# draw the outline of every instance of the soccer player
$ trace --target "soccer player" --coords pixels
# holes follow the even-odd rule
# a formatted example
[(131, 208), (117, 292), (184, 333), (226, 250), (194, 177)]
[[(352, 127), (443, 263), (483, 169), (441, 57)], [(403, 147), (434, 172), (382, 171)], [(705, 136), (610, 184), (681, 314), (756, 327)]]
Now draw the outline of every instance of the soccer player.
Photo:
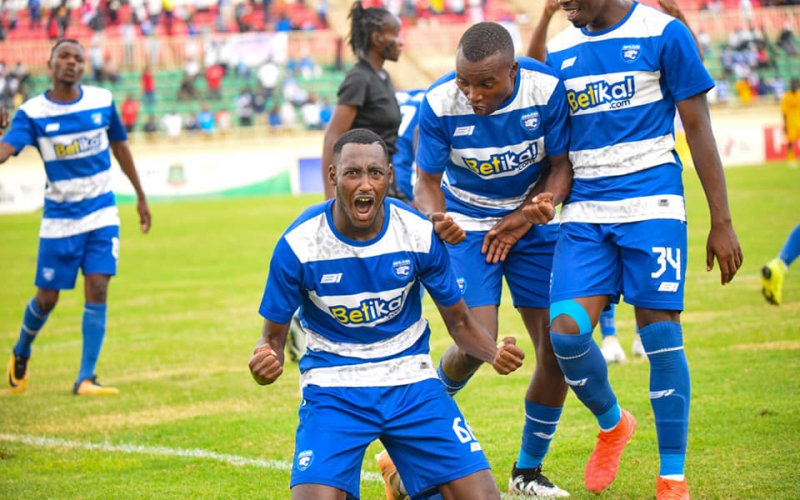
[(800, 138), (800, 79), (792, 78), (790, 86), (790, 90), (786, 92), (782, 98), (780, 103), (784, 124), (787, 146), (787, 159), (793, 167), (797, 165), (797, 153), (794, 149), (796, 144)]
[(706, 268), (710, 271), (717, 259), (723, 285), (731, 281), (742, 263), (742, 252), (732, 225), (722, 167), (712, 133), (705, 94), (714, 84), (702, 63), (691, 35), (683, 23), (653, 8), (628, 0), (567, 0), (559, 3), (573, 25), (548, 43), (547, 63), (562, 74), (570, 111), (570, 157), (574, 175), (572, 190), (561, 211), (561, 230), (554, 258), (550, 308), (552, 345), (568, 384), (599, 421), (600, 433), (585, 470), (585, 486), (597, 494), (614, 482), (623, 450), (637, 426), (634, 417), (620, 407), (608, 379), (606, 363), (590, 335), (602, 310), (621, 295), (635, 307), (636, 322), (650, 365), (650, 395), (659, 445), (660, 467), (656, 483), (657, 498), (689, 498), (684, 473), (690, 399), (690, 380), (680, 321), (686, 265), (686, 219), (680, 161), (675, 151), (673, 126), (676, 106), (685, 128), (690, 150), (709, 205), (712, 224), (707, 242)]
[(785, 275), (792, 264), (800, 254), (800, 225), (797, 225), (790, 234), (780, 252), (778, 256), (773, 259), (763, 266), (761, 270), (762, 282), (762, 294), (769, 303), (775, 305), (781, 305), (782, 301), (782, 289)]
[(36, 146), (44, 163), (47, 178), (35, 282), (38, 291), (25, 307), (20, 334), (8, 366), (7, 380), (12, 393), (24, 392), (28, 379), (28, 366), (32, 344), (57, 303), (61, 290), (74, 288), (79, 267), (84, 275), (85, 306), (82, 324), (83, 344), (80, 369), (72, 392), (77, 395), (106, 395), (119, 393), (116, 388), (101, 385), (96, 379), (95, 368), (106, 332), (106, 305), (109, 281), (116, 272), (119, 249), (119, 216), (111, 186), (110, 150), (135, 189), (141, 230), (146, 234), (150, 229), (151, 217), (127, 141), (127, 134), (118, 116), (111, 93), (106, 89), (80, 85), (85, 63), (84, 48), (75, 40), (63, 39), (54, 44), (47, 66), (52, 79), (52, 89), (25, 102), (16, 113), (9, 131), (0, 142), (0, 164), (27, 146)]
[(416, 148), (420, 104), (424, 97), (424, 89), (397, 91), (395, 95), (399, 104), (402, 118), (398, 131), (398, 135), (396, 143), (396, 150), (392, 159), (396, 188), (402, 194), (404, 199), (413, 205), (414, 196), (413, 189), (416, 173), (416, 165), (414, 161)]
[[(563, 85), (552, 69), (530, 58), (515, 59), (512, 39), (507, 30), (497, 23), (477, 23), (463, 33), (456, 52), (456, 70), (437, 80), (428, 90), (420, 108), (419, 139), (417, 154), (418, 178), (415, 190), (417, 207), (433, 221), (436, 234), (445, 242), (467, 305), (484, 327), (497, 337), (498, 315), (504, 276), (510, 288), (514, 305), (518, 310), (535, 347), (537, 363), (524, 400), (525, 418), (521, 448), (508, 485), (512, 493), (558, 496), (568, 495), (541, 474), (542, 464), (562, 411), (567, 387), (552, 350), (547, 329), (551, 262), (558, 231), (557, 219), (552, 224), (533, 225), (522, 215), (522, 204), (538, 195), (543, 205), (549, 205), (549, 212), (537, 222), (543, 224), (553, 218), (552, 206), (561, 202), (568, 192), (571, 170), (566, 152), (569, 144), (566, 101)], [(437, 372), (452, 396), (458, 392), (481, 365), (479, 361), (456, 346), (451, 346), (441, 360)]]
[(359, 498), (360, 467), (367, 445), (379, 438), (394, 458), (412, 497), (438, 489), (445, 498), (501, 498), (485, 457), (462, 414), (439, 380), (429, 354), (430, 327), (421, 314), (421, 285), (425, 287), (435, 301), (451, 335), (464, 350), (504, 375), (520, 367), (524, 356), (511, 336), (496, 346), (490, 334), (473, 318), (464, 302), (442, 242), (435, 235), (432, 224), (408, 206), (385, 195), (393, 178), (386, 145), (376, 133), (360, 128), (344, 133), (333, 147), (333, 163), (329, 169), (329, 181), (335, 188), (335, 198), (309, 208), (288, 228), (274, 249), (260, 311), (265, 318), (262, 336), (248, 364), (255, 380), (261, 385), (273, 383), (282, 372), (284, 344), (293, 312), (300, 306), (300, 317), (307, 334), (308, 348), (300, 363), (302, 395), (291, 483), (292, 497), (312, 499)]

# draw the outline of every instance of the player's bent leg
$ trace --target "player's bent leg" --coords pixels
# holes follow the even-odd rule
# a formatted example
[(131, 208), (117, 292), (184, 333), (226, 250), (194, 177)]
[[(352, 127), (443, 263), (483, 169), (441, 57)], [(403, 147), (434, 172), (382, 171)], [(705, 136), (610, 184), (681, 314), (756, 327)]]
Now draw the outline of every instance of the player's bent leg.
[(608, 298), (603, 295), (578, 299), (559, 301), (552, 304), (550, 309), (551, 323), (551, 340), (553, 348), (566, 380), (576, 395), (595, 416), (601, 429), (595, 448), (587, 463), (585, 474), (585, 487), (596, 494), (608, 487), (616, 478), (622, 453), (635, 430), (635, 420), (630, 414), (619, 407), (616, 397), (609, 383), (607, 365), (598, 346), (590, 335), (602, 309), (606, 306)]
[[(454, 344), (449, 347), (441, 358), (437, 371), (448, 393), (453, 396), (461, 390), (484, 362), (472, 357), (461, 350)], [(498, 325), (498, 306), (494, 305), (471, 307), (470, 311), (477, 321), (493, 335), (494, 339), (497, 339)]]
[[(637, 308), (637, 317), (644, 326), (640, 330), (643, 345), (651, 365), (649, 394), (654, 414), (658, 440), (660, 460), (659, 477), (669, 481), (685, 482), (684, 473), (691, 393), (690, 374), (684, 350), (682, 330), (678, 311), (656, 311)], [(678, 484), (658, 482), (666, 498), (671, 498), (673, 488), (666, 488)]]
[(409, 498), (408, 494), (397, 470), (397, 469), (387, 451), (383, 450), (375, 456), (378, 466), (383, 478), (385, 495), (387, 500), (404, 500)]
[(291, 488), (291, 498), (294, 500), (345, 500), (354, 499), (355, 497), (340, 489), (331, 486), (319, 484), (299, 484)]
[(95, 369), (105, 336), (107, 308), (106, 304), (108, 288), (111, 276), (107, 274), (86, 274), (84, 283), (85, 297), (86, 301), (83, 314), (82, 327), (83, 340), (81, 362), (79, 373), (73, 388), (73, 395), (114, 395), (119, 393), (118, 389), (100, 384), (96, 379)]
[(457, 500), (468, 499), (481, 500), (500, 499), (500, 493), (495, 482), (493, 475), (489, 469), (484, 469), (439, 486), (439, 492), (445, 500)]

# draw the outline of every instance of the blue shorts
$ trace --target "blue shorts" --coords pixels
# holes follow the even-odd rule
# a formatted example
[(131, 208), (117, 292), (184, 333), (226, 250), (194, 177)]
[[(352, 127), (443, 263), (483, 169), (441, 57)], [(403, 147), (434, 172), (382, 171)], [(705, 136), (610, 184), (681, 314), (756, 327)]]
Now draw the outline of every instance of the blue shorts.
[(36, 278), (34, 284), (38, 287), (48, 289), (74, 289), (78, 270), (82, 269), (84, 275), (91, 274), (97, 274), (116, 275), (117, 261), (119, 253), (119, 226), (107, 226), (84, 233), (64, 238), (40, 238), (37, 262)]
[(438, 486), (490, 467), (477, 441), (453, 399), (449, 397), (439, 379), (428, 379), (412, 384), (389, 387), (322, 387), (310, 385), (303, 388), (292, 473), (291, 486), (308, 483), (332, 486), (359, 498), (361, 468), (367, 446), (374, 440), (380, 439), (392, 458), (412, 498), (427, 493)]
[(548, 308), (550, 301), (549, 294), (552, 260), (559, 229), (556, 224), (542, 226), (534, 226), (512, 248), (505, 261), (495, 264), (486, 263), (486, 256), (480, 252), (486, 232), (467, 232), (466, 240), (456, 245), (447, 245), (449, 256), (466, 304), (471, 307), (501, 304), (502, 278), (506, 278), (515, 307)]
[(657, 219), (630, 223), (598, 224), (569, 222), (562, 225), (553, 262), (553, 277), (551, 293), (552, 302), (582, 297), (609, 295), (612, 302), (618, 302), (620, 294), (624, 296), (624, 300), (632, 305), (649, 309), (682, 311), (687, 253), (687, 237), (686, 224), (680, 220)]

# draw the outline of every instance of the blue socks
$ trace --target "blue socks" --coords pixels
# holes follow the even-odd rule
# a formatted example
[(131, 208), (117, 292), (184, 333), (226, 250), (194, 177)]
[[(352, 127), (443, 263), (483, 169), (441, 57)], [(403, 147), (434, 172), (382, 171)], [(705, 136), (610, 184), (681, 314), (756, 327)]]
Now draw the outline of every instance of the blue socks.
[(608, 309), (602, 311), (599, 318), (599, 324), (601, 331), (602, 336), (604, 337), (616, 335), (615, 320), (615, 310), (616, 304), (610, 303)]
[(688, 433), (690, 398), (690, 378), (688, 366), (683, 347), (682, 329), (680, 324), (669, 322), (657, 322), (640, 329), (641, 339), (651, 365), (650, 378), (650, 398), (655, 418), (660, 457), (660, 476), (683, 475)]
[(800, 254), (800, 225), (797, 225), (789, 236), (782, 249), (778, 257), (789, 267)]
[(23, 317), (22, 323), (18, 340), (13, 349), (15, 356), (23, 356), (27, 358), (31, 357), (31, 346), (38, 333), (48, 319), (49, 313), (45, 313), (41, 311), (36, 302), (35, 298), (32, 298), (27, 305)]
[(619, 421), (620, 412), (615, 395), (609, 383), (607, 365), (598, 346), (590, 333), (573, 335), (567, 334), (561, 334), (551, 330), (550, 336), (553, 349), (566, 380), (576, 395), (583, 403), (598, 419), (601, 429), (610, 431)]
[(98, 304), (86, 303), (84, 311), (82, 325), (83, 343), (80, 369), (77, 382), (79, 383), (84, 380), (93, 376), (96, 365), (105, 335), (106, 323), (106, 312), (107, 308), (105, 304)]
[(544, 458), (547, 453), (561, 415), (563, 407), (550, 407), (525, 400), (525, 422), (522, 434), (522, 443), (517, 462), (517, 468), (532, 468), (541, 467)]
[(452, 397), (456, 395), (468, 382), (472, 377), (474, 373), (468, 377), (464, 380), (460, 381), (456, 381), (448, 377), (444, 372), (442, 366), (442, 362), (441, 359), (437, 368), (437, 373), (445, 388), (448, 394)]

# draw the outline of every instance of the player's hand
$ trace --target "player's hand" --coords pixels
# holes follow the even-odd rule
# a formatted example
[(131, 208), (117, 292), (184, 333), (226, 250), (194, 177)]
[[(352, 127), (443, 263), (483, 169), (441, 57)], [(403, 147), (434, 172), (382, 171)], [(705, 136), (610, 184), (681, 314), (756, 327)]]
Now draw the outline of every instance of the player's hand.
[(531, 201), (523, 206), (522, 212), (526, 219), (532, 224), (545, 224), (554, 218), (555, 210), (553, 204), (553, 194), (548, 192), (543, 192), (533, 197)]
[(265, 385), (272, 384), (283, 372), (282, 361), (275, 352), (269, 345), (261, 345), (255, 349), (249, 361), (249, 366), (252, 376), (257, 383), (261, 385)]
[(679, 19), (681, 18), (682, 13), (676, 1), (674, 0), (658, 0), (659, 5), (665, 13), (669, 14), (669, 15)]
[(546, 16), (552, 18), (556, 11), (560, 10), (560, 6), (558, 0), (545, 0), (543, 11), (543, 16)]
[(442, 212), (435, 212), (431, 214), (430, 219), (434, 226), (434, 232), (440, 239), (446, 243), (453, 245), (457, 244), (465, 240), (466, 236), (466, 232), (452, 219), (452, 217)]
[(714, 259), (716, 259), (719, 265), (721, 276), (721, 284), (724, 285), (731, 281), (742, 264), (743, 260), (743, 253), (734, 230), (730, 222), (723, 224), (712, 224), (708, 238), (706, 247), (707, 253), (707, 271), (712, 271), (714, 264)]
[(514, 211), (504, 217), (494, 225), (484, 238), (481, 253), (485, 254), (487, 263), (494, 264), (505, 260), (513, 246), (521, 238), (530, 230), (531, 225), (519, 211)]
[(524, 352), (517, 346), (515, 337), (505, 337), (498, 345), (498, 349), (492, 362), (492, 366), (498, 374), (506, 375), (518, 369), (522, 364), (524, 357)]
[(137, 210), (139, 215), (140, 221), (140, 228), (143, 234), (148, 233), (151, 227), (151, 215), (146, 199), (139, 199), (137, 203)]
[(9, 115), (8, 111), (5, 105), (0, 106), (0, 134), (2, 134), (4, 130), (8, 127), (10, 122)]

